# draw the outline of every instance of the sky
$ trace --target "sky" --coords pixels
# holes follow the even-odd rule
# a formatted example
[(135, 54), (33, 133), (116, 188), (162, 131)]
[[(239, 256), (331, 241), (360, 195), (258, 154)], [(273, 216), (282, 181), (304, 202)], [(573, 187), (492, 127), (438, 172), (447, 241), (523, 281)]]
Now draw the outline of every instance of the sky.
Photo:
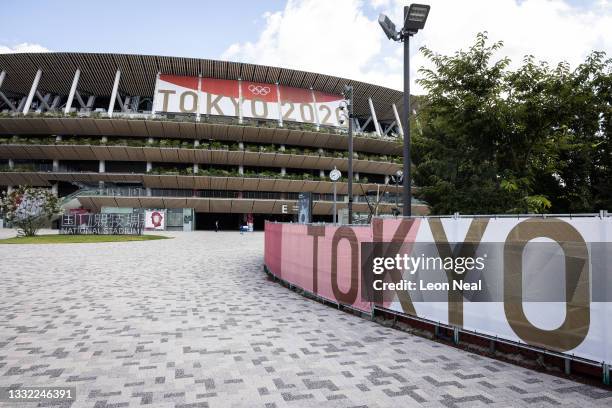
[[(108, 0), (100, 2), (65, 0), (4, 0), (0, 9), (0, 53), (66, 51), (168, 55), (228, 60), (285, 67), (339, 76), (399, 89), (403, 87), (401, 44), (388, 40), (377, 23), (378, 13), (386, 13), (398, 25), (405, 1), (393, 0), (225, 0), (124, 1)], [(424, 92), (415, 81), (419, 76), (418, 68), (431, 66), (418, 50), (423, 45), (441, 54), (451, 54), (460, 49), (466, 49), (473, 43), (476, 33), (487, 30), (491, 42), (501, 40), (505, 43), (498, 57), (509, 56), (516, 67), (527, 53), (553, 64), (566, 60), (574, 68), (593, 50), (605, 51), (612, 58), (612, 0), (420, 0), (432, 6), (426, 26), (411, 39), (411, 88), (415, 94)]]

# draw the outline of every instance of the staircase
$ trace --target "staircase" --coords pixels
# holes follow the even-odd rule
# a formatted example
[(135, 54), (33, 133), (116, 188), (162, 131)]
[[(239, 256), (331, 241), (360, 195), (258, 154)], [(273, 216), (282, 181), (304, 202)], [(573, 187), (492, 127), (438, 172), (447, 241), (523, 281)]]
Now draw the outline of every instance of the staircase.
[(90, 187), (80, 186), (80, 189), (60, 199), (60, 214), (52, 217), (52, 222), (59, 218), (62, 214), (67, 213), (71, 209), (81, 208), (81, 204), (77, 197), (82, 195), (95, 193), (97, 191)]

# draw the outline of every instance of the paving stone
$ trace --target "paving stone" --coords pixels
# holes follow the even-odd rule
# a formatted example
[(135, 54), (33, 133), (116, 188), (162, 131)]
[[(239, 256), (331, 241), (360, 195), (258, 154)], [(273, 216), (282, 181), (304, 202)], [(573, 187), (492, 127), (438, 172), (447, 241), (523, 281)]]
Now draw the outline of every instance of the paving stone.
[(102, 408), (144, 407), (184, 408), (225, 407), (313, 408), (422, 406), (462, 408), (476, 406), (507, 407), (612, 407), (612, 392), (507, 364), (392, 329), (307, 299), (267, 278), (263, 270), (263, 233), (198, 232), (166, 234), (176, 237), (170, 240), (125, 243), (0, 246), (3, 276), (0, 280), (0, 381), (0, 386), (76, 386), (78, 399), (73, 403), (40, 403), (39, 407)]

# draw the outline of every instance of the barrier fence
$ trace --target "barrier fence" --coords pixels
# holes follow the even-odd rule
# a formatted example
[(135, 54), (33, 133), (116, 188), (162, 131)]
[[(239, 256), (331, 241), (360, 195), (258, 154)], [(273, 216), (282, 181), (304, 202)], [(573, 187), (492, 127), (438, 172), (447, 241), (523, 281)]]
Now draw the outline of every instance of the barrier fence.
[[(265, 225), (265, 266), (275, 277), (330, 301), (370, 314), (376, 309), (438, 323), (443, 326), (510, 342), (600, 364), (604, 370), (604, 381), (609, 381), (609, 365), (612, 359), (612, 219), (604, 212), (599, 215), (579, 216), (513, 217), (477, 216), (429, 217), (405, 219), (375, 218), (370, 225), (358, 226), (270, 223)], [(451, 267), (418, 268), (413, 273), (395, 264), (379, 275), (372, 270), (385, 268), (380, 259), (403, 259), (404, 255), (413, 258), (449, 260)], [(388, 283), (415, 283), (411, 290), (400, 286), (372, 295), (372, 278)], [(480, 259), (484, 267), (465, 270), (467, 258)], [(463, 270), (460, 274), (456, 268), (462, 258)], [(428, 284), (437, 290), (426, 290)]]

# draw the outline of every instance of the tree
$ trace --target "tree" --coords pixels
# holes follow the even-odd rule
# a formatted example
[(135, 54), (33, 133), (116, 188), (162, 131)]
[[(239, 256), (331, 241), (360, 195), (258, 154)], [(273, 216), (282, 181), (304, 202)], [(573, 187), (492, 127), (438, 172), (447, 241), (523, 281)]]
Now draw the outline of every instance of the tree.
[(487, 47), (485, 34), (479, 34), (476, 42), (467, 52), (459, 51), (453, 56), (439, 55), (426, 48), (421, 49), (424, 55), (433, 62), (435, 69), (421, 69), (424, 78), (418, 82), (429, 92), (418, 117), (422, 128), (422, 134), (414, 136), (415, 183), (420, 187), (417, 196), (427, 202), (434, 214), (448, 214), (457, 211), (465, 213), (492, 213), (503, 212), (507, 194), (500, 187), (499, 173), (496, 157), (496, 139), (503, 125), (501, 112), (504, 108), (500, 95), (503, 90), (503, 72), (509, 62), (506, 58), (490, 64), (491, 57), (502, 45), (501, 41)]
[(546, 62), (537, 62), (533, 56), (526, 56), (519, 68), (510, 71), (508, 58), (492, 59), (504, 47), (500, 41), (489, 45), (486, 33), (480, 33), (469, 51), (459, 51), (451, 56), (440, 55), (426, 48), (420, 50), (433, 64), (433, 69), (420, 69), (423, 77), (419, 82), (428, 92), (419, 115), (422, 130), (414, 136), (415, 183), (420, 186), (418, 197), (429, 203), (434, 214), (458, 212), (467, 213), (494, 213), (591, 212), (612, 207), (612, 194), (610, 186), (612, 160), (610, 136), (611, 120), (611, 80), (612, 60), (606, 60), (604, 52), (594, 52), (572, 72), (566, 62), (551, 68)]
[(8, 194), (5, 192), (0, 203), (0, 208), (4, 214), (7, 220), (11, 222), (18, 230), (18, 235), (23, 236), (35, 236), (38, 230), (49, 223), (52, 217), (60, 213), (59, 199), (50, 191), (46, 189), (29, 187), (30, 186), (21, 186)]

